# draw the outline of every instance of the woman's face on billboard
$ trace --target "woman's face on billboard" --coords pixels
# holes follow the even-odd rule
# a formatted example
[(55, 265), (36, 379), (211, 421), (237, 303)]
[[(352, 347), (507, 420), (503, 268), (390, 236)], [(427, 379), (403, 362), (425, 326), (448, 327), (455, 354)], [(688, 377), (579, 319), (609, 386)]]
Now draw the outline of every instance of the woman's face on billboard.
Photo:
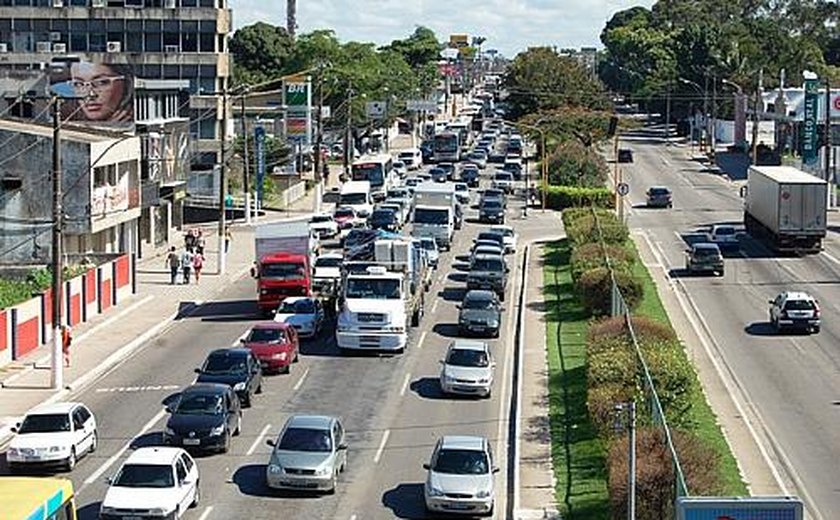
[(125, 92), (125, 85), (126, 77), (115, 73), (107, 64), (81, 62), (71, 64), (71, 82), (77, 94), (89, 97), (82, 102), (82, 110), (87, 120), (106, 121), (111, 119), (119, 108)]

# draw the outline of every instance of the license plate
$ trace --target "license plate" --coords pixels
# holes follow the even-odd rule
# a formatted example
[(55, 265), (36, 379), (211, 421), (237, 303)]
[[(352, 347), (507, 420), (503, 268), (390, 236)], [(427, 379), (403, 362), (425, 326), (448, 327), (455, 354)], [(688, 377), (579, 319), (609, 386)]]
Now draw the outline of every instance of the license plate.
[(472, 507), (468, 504), (456, 503), (452, 503), (448, 506), (452, 509), (459, 510), (464, 510), (469, 509)]
[(260, 363), (261, 367), (265, 368), (269, 366), (269, 365), (268, 361), (265, 361), (261, 360)]
[(183, 439), (183, 444), (186, 445), (192, 446), (199, 445), (200, 443), (200, 439), (191, 439), (187, 438), (189, 439)]
[(122, 520), (143, 520), (143, 518), (139, 516), (124, 516), (123, 515)]
[(483, 332), (485, 331), (485, 327), (483, 326), (471, 326), (472, 330), (476, 332)]

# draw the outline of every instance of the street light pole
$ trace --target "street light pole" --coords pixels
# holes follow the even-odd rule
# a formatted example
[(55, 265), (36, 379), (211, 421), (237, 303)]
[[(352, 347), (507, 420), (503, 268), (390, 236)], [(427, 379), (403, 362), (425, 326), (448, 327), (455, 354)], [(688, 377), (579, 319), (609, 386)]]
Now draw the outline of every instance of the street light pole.
[(752, 164), (757, 166), (757, 150), (759, 127), (758, 129), (759, 121), (759, 110), (761, 99), (761, 93), (763, 89), (763, 69), (761, 69), (759, 73), (758, 83), (755, 95), (753, 110), (753, 117), (752, 140), (751, 146), (752, 154)]
[(322, 153), (323, 133), (322, 129), (323, 123), (323, 119), (322, 115), (324, 98), (323, 91), (323, 66), (319, 66), (317, 79), (318, 101), (316, 115), (316, 141), (314, 157), (314, 163), (315, 169), (314, 178), (316, 186), (315, 205), (315, 212), (320, 214), (323, 195), (322, 174)]
[(352, 149), (354, 148), (352, 134), (352, 105), (354, 92), (353, 91), (352, 84), (348, 85), (347, 104), (347, 110), (345, 134), (345, 144), (343, 158), (343, 164), (344, 174), (347, 179), (351, 178), (350, 165), (352, 153)]
[(220, 154), (219, 197), (218, 239), (217, 241), (218, 251), (218, 263), (217, 274), (224, 274), (226, 261), (225, 241), (226, 227), (226, 209), (225, 205), (226, 201), (226, 152), (227, 128), (227, 112), (228, 96), (227, 85), (225, 84), (222, 90), (222, 106)]
[(242, 131), (243, 139), (243, 181), (245, 208), (245, 221), (247, 225), (251, 225), (250, 168), (247, 122), (246, 111), (246, 102), (244, 93), (240, 98)]
[(51, 288), (53, 333), (52, 338), (51, 361), (51, 374), (50, 383), (51, 389), (59, 389), (63, 388), (62, 331), (62, 287), (63, 283), (62, 238), (63, 231), (62, 188), (62, 170), (60, 144), (60, 118), (61, 98), (55, 95), (52, 100), (53, 115), (52, 180), (53, 195), (52, 256), (52, 273)]

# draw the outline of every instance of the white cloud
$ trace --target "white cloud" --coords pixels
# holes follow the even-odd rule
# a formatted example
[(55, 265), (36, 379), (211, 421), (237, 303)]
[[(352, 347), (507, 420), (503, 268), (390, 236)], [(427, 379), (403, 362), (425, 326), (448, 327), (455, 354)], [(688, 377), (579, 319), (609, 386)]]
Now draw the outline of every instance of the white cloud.
[[(651, 6), (654, 0), (580, 0), (576, 1), (550, 0), (376, 0), (298, 0), (297, 7), (298, 32), (305, 32), (327, 28), (332, 29), (342, 41), (371, 41), (377, 44), (386, 44), (395, 39), (406, 38), (418, 24), (432, 28), (441, 40), (446, 40), (449, 34), (463, 33), (488, 37), (484, 48), (496, 48), (509, 57), (530, 46), (551, 45), (562, 47), (600, 46), (599, 35), (605, 23), (615, 12), (637, 5)], [(286, 24), (286, 0), (230, 0), (236, 28), (261, 21), (283, 26)]]

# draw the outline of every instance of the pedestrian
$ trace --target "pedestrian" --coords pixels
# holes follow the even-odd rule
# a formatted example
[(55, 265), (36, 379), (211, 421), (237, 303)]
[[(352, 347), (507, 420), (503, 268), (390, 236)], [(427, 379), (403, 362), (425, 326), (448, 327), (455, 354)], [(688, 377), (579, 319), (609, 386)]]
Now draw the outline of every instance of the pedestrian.
[(177, 281), (177, 278), (180, 266), (180, 257), (176, 252), (176, 248), (172, 246), (167, 256), (166, 262), (170, 269), (171, 280), (170, 284), (175, 285)]
[(194, 250), (196, 243), (196, 237), (193, 230), (191, 229), (186, 232), (185, 238), (185, 249), (191, 252)]
[(224, 251), (226, 255), (228, 253), (230, 244), (232, 240), (232, 236), (231, 232), (229, 228), (226, 228), (224, 238)]
[(328, 164), (325, 160), (323, 163), (323, 167), (322, 171), (323, 175), (324, 186), (329, 186), (329, 183), (330, 169)]
[(183, 284), (190, 284), (190, 278), (193, 267), (194, 257), (193, 253), (189, 249), (185, 249), (181, 256), (181, 264), (183, 276)]
[(64, 364), (65, 368), (70, 366), (70, 348), (72, 341), (71, 328), (64, 324), (61, 328), (62, 352), (63, 352)]
[(200, 251), (196, 251), (196, 252), (193, 256), (193, 269), (195, 276), (195, 281), (197, 285), (199, 283), (200, 275), (203, 267), (204, 257)]
[(205, 238), (202, 229), (198, 229), (196, 239), (196, 251), (203, 256), (204, 254), (205, 242)]

